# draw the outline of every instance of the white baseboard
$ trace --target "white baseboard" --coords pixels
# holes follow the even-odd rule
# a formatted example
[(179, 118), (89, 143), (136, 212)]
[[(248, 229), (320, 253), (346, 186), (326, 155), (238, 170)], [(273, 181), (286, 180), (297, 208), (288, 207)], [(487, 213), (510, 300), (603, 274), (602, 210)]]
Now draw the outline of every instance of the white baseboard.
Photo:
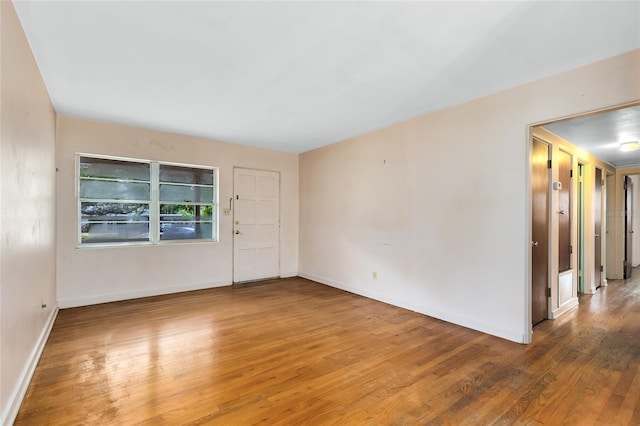
[(7, 405), (4, 407), (0, 424), (5, 425), (10, 425), (14, 422), (30, 383), (51, 331), (59, 310), (57, 305), (51, 312), (42, 331), (39, 336), (33, 349), (29, 356), (17, 383), (8, 399)]
[(591, 288), (585, 289), (585, 294), (590, 294), (592, 295), (596, 293), (597, 292), (597, 288), (594, 286), (589, 287)]
[(289, 278), (298, 276), (298, 272), (296, 271), (289, 271), (285, 272), (281, 272), (279, 276), (281, 278)]
[(113, 302), (133, 299), (147, 297), (198, 290), (232, 285), (231, 281), (214, 282), (204, 283), (149, 289), (118, 293), (108, 294), (76, 299), (59, 299), (58, 304), (59, 308), (61, 309)]
[(578, 306), (579, 302), (577, 297), (573, 297), (570, 299), (558, 308), (559, 309), (552, 310), (551, 315), (551, 319), (556, 319), (568, 311)]
[(402, 308), (468, 328), (492, 335), (518, 343), (525, 343), (525, 335), (524, 331), (500, 327), (446, 312), (436, 307), (423, 305), (414, 301), (401, 300), (371, 291), (362, 290), (328, 278), (302, 272), (298, 272), (298, 276), (356, 294), (385, 303)]

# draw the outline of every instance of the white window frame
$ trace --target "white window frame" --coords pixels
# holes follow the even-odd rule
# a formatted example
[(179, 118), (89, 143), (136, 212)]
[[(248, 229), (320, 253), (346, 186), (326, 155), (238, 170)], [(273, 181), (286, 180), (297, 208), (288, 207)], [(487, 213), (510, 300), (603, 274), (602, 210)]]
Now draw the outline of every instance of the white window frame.
[[(76, 221), (76, 248), (116, 247), (129, 246), (147, 246), (181, 244), (217, 243), (219, 239), (219, 167), (161, 161), (87, 153), (75, 153), (75, 197), (77, 214)], [(82, 242), (82, 219), (80, 191), (80, 161), (81, 157), (150, 164), (150, 192), (149, 215), (149, 241), (98, 242)], [(212, 171), (213, 175), (212, 232), (212, 238), (160, 240), (160, 209), (159, 190), (160, 186), (159, 175), (160, 165), (164, 165), (188, 168), (194, 168)], [(210, 203), (202, 203), (208, 205)]]

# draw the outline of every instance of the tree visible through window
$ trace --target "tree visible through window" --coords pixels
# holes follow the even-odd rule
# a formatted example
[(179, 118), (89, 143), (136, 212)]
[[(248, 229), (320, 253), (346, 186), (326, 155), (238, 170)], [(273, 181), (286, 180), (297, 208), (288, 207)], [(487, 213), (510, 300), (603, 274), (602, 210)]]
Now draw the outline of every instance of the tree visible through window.
[(78, 240), (80, 245), (100, 243), (155, 243), (165, 240), (217, 240), (216, 213), (216, 169), (210, 167), (179, 165), (137, 160), (116, 159), (81, 155), (78, 162), (79, 235)]
[(214, 182), (214, 173), (212, 169), (190, 168), (172, 165), (159, 164), (160, 234), (160, 239), (163, 240), (211, 238), (213, 227), (213, 202), (215, 193)]

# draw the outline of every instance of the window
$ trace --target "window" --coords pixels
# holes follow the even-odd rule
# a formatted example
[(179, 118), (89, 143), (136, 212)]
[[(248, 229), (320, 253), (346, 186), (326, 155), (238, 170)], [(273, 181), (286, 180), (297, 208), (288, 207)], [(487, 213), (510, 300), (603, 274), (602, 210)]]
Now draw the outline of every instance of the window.
[(78, 206), (79, 212), (78, 241), (79, 245), (104, 244), (142, 243), (156, 244), (162, 241), (191, 240), (217, 240), (216, 209), (217, 192), (216, 188), (217, 168), (105, 157), (78, 155)]
[(214, 184), (214, 174), (212, 169), (206, 169), (160, 164), (159, 169), (160, 240), (193, 239), (212, 239), (213, 225), (213, 217), (215, 189)]
[(79, 168), (79, 204), (81, 215), (80, 225), (81, 235), (80, 243), (105, 243), (150, 241), (149, 215), (151, 204), (151, 182), (150, 163), (106, 159), (86, 157), (80, 157)]

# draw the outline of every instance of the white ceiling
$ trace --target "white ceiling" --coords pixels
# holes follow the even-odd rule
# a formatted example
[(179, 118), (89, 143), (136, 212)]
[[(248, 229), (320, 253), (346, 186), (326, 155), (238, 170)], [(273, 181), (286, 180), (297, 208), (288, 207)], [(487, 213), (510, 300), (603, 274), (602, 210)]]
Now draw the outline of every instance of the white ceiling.
[(57, 112), (59, 113), (286, 151), (302, 152), (430, 112), (625, 52), (640, 48), (640, 2), (581, 1), (557, 2), (458, 2), (454, 1), (392, 2), (189, 2), (182, 1), (94, 2), (89, 1), (47, 2), (18, 1), (15, 5)]
[(575, 145), (587, 151), (617, 167), (632, 166), (640, 165), (640, 151), (624, 152), (620, 151), (620, 144), (625, 142), (640, 141), (640, 105), (577, 118), (545, 125), (543, 127)]

